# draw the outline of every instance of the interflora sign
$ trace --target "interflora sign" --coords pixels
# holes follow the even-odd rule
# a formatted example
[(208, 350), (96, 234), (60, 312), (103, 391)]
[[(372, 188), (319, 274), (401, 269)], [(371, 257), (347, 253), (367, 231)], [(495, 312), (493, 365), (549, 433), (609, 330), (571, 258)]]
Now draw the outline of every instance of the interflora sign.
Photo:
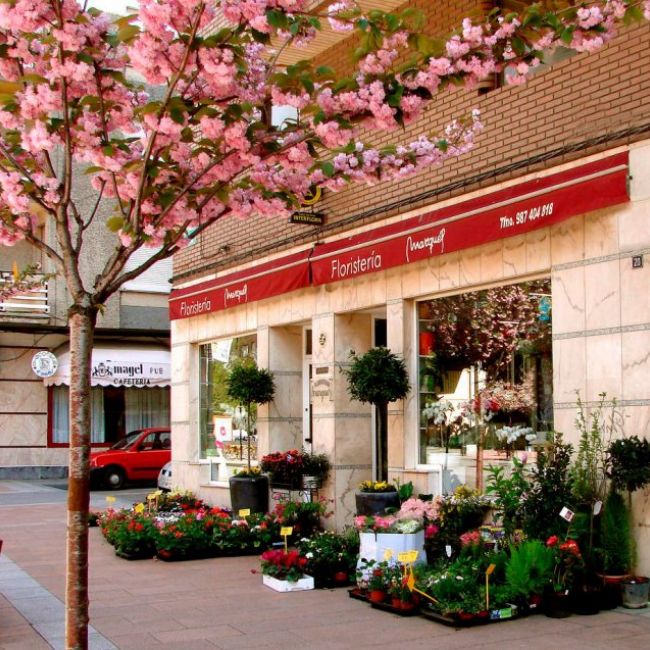
[(359, 234), (315, 246), (311, 249), (191, 287), (173, 291), (170, 300), (170, 317), (174, 319), (185, 318), (259, 300), (311, 285), (320, 285), (348, 279), (522, 234), (557, 223), (574, 216), (629, 201), (627, 189), (628, 153), (624, 152), (591, 163), (522, 183)]

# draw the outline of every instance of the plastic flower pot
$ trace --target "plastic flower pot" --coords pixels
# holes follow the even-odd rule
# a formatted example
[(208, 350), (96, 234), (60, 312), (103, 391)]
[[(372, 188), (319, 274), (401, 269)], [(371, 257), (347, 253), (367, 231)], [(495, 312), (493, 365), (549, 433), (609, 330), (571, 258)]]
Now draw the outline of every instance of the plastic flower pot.
[(380, 603), (384, 601), (386, 594), (384, 591), (378, 590), (371, 590), (369, 593), (369, 599), (371, 602)]
[(248, 509), (253, 513), (265, 513), (269, 511), (269, 481), (267, 476), (263, 475), (252, 477), (244, 477), (234, 476), (229, 479), (231, 502), (233, 513), (237, 514), (241, 509)]
[(621, 582), (622, 590), (623, 606), (627, 608), (636, 609), (647, 607), (649, 597), (650, 583), (650, 579), (646, 577), (638, 576), (625, 579)]

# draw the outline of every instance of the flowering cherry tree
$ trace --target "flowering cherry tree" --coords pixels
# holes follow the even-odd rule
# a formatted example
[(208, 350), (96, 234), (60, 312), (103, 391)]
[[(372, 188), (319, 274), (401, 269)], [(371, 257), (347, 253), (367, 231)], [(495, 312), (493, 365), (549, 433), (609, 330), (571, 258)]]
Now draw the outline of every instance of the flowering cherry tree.
[[(311, 11), (311, 0), (141, 0), (138, 14), (114, 20), (73, 0), (1, 0), (0, 19), (0, 244), (9, 246), (23, 239), (48, 256), (65, 280), (70, 295), (69, 314), (71, 364), (70, 447), (66, 615), (67, 647), (87, 647), (87, 541), (90, 359), (97, 311), (125, 283), (176, 251), (225, 214), (245, 218), (253, 213), (281, 219), (294, 210), (313, 185), (337, 190), (351, 182), (373, 183), (399, 178), (468, 152), (481, 126), (477, 113), (451, 123), (437, 136), (422, 134), (412, 143), (399, 143), (400, 127), (416, 119), (439, 92), (453, 85), (473, 86), (484, 76), (510, 67), (509, 82), (519, 83), (558, 43), (584, 52), (596, 49), (612, 38), (618, 21), (650, 17), (650, 0), (604, 0), (600, 2), (542, 2), (530, 5), (523, 15), (493, 13), (476, 20), (465, 19), (453, 35), (440, 40), (421, 34), (417, 11), (389, 14), (375, 9), (365, 14), (350, 0), (333, 3), (321, 17)], [(356, 74), (347, 79), (337, 78), (333, 70), (304, 61), (282, 68), (277, 65), (278, 51), (316, 38), (324, 20), (341, 32), (360, 32)], [(115, 245), (105, 252), (101, 272), (91, 279), (81, 275), (90, 225), (103, 214), (100, 206), (108, 201), (115, 209), (105, 225), (116, 233)], [(300, 110), (299, 119), (281, 129), (270, 125), (268, 105), (292, 105)], [(395, 145), (378, 149), (361, 139), (372, 130), (395, 130)], [(124, 270), (128, 258), (143, 247), (151, 247), (153, 256), (134, 270)], [(81, 186), (95, 195), (94, 207), (84, 211), (75, 198)], [(45, 223), (55, 240), (39, 237), (38, 223)], [(210, 28), (217, 11), (225, 20), (225, 28)], [(160, 87), (153, 97), (145, 88)]]

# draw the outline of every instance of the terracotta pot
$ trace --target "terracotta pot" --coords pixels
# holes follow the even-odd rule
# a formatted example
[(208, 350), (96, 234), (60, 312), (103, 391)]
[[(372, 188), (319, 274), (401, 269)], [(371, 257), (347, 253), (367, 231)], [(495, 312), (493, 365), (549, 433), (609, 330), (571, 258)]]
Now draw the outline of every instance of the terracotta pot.
[(369, 600), (372, 602), (379, 603), (383, 602), (386, 596), (386, 592), (379, 590), (371, 590), (369, 593)]
[(398, 597), (393, 597), (391, 600), (391, 604), (393, 608), (397, 609), (401, 609), (402, 607), (402, 602), (400, 598)]
[(344, 571), (339, 571), (334, 574), (334, 580), (336, 583), (345, 584), (348, 582), (348, 573)]

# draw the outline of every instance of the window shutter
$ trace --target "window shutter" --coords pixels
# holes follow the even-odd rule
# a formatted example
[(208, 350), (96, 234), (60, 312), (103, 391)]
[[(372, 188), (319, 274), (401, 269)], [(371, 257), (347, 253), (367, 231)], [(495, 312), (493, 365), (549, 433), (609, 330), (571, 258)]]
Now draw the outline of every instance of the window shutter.
[[(133, 291), (157, 293), (169, 293), (171, 288), (170, 280), (172, 275), (172, 261), (171, 257), (156, 263), (135, 279), (127, 282), (123, 285), (122, 290), (127, 291)], [(156, 249), (146, 248), (141, 248), (131, 255), (125, 266), (125, 271), (127, 272), (137, 268), (156, 253)]]

